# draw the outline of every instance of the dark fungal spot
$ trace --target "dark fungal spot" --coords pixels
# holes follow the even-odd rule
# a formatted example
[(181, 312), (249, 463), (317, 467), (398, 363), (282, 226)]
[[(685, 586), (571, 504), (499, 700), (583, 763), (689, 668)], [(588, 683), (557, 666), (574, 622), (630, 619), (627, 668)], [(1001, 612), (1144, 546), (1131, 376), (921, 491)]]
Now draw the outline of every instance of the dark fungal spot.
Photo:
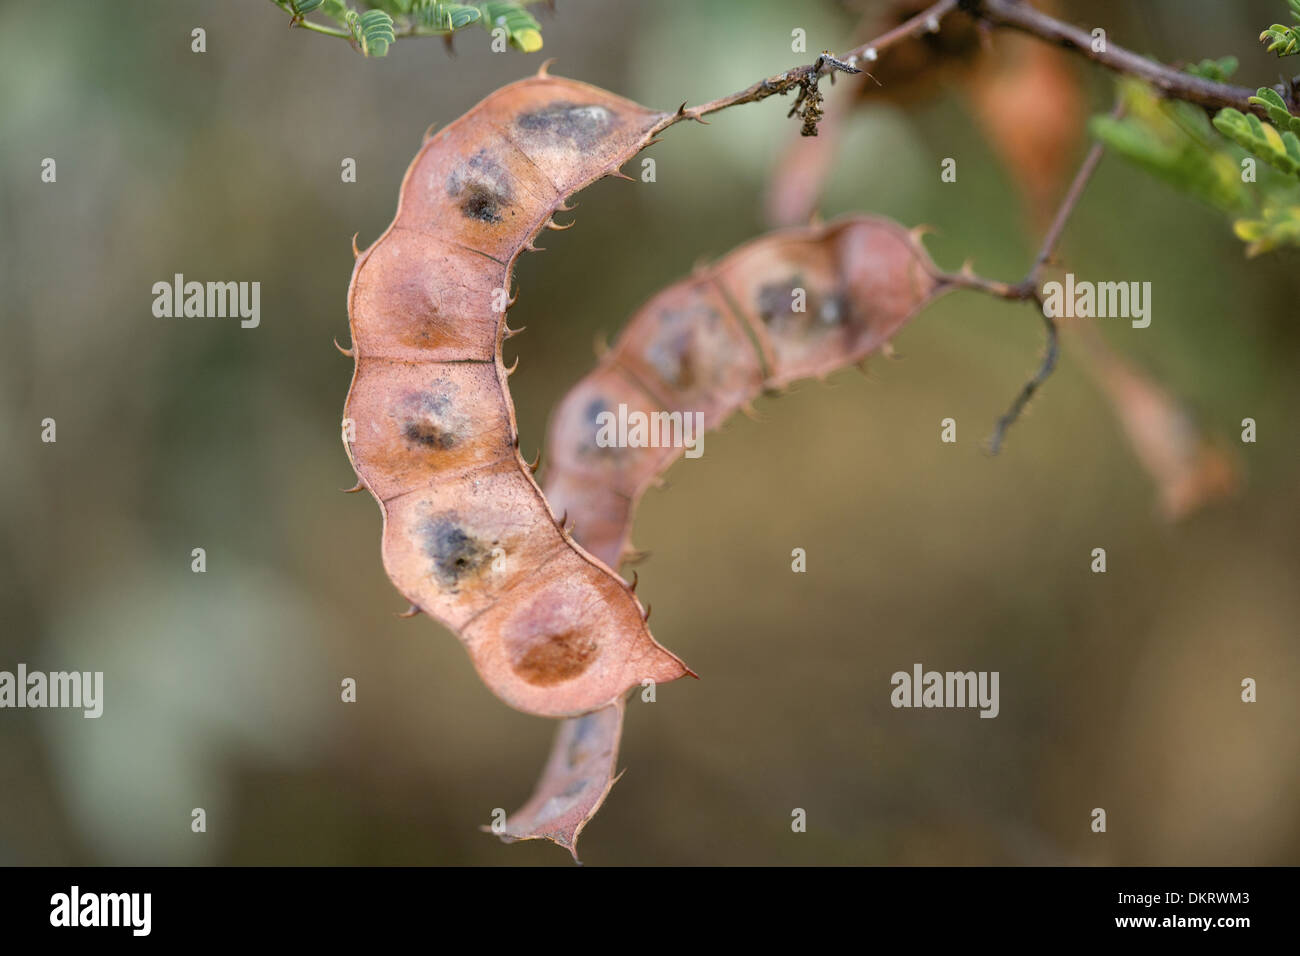
[(512, 662), (514, 671), (525, 681), (536, 686), (548, 686), (572, 679), (583, 673), (589, 666), (597, 651), (596, 643), (591, 637), (570, 631), (543, 635), (529, 642), (528, 646)]
[(428, 421), (407, 421), (402, 432), (404, 436), (410, 442), (434, 449), (447, 450), (455, 446), (458, 440), (456, 435), (448, 433), (436, 424)]
[(485, 222), (498, 223), (502, 221), (500, 213), (503, 197), (487, 189), (479, 184), (472, 184), (465, 187), (462, 191), (460, 209), (465, 216)]
[(570, 768), (575, 768), (581, 764), (587, 755), (585, 749), (588, 741), (593, 735), (596, 722), (599, 718), (596, 714), (587, 714), (577, 719), (571, 740), (569, 742), (566, 753), (567, 763)]
[(432, 559), (434, 576), (443, 587), (455, 593), (464, 579), (477, 573), (489, 565), (492, 559), (492, 546), (466, 532), (458, 522), (455, 515), (442, 515), (426, 519), (419, 528), (419, 535), (423, 541), (425, 553)]
[(506, 212), (513, 202), (513, 191), (509, 172), (485, 150), (480, 150), (465, 162), (454, 169), (447, 179), (447, 193), (449, 197), (458, 201), (458, 207), (465, 217), (492, 224), (501, 223)]
[(576, 797), (588, 788), (591, 782), (590, 780), (581, 778), (571, 782), (558, 796), (561, 799), (570, 799)]
[(808, 287), (800, 274), (788, 280), (765, 284), (758, 289), (755, 303), (760, 318), (776, 332), (811, 334), (819, 334), (828, 329), (842, 326), (848, 321), (851, 312), (848, 299), (841, 291), (822, 297), (816, 289)]
[(457, 419), (451, 414), (453, 410), (450, 397), (444, 392), (427, 391), (406, 393), (402, 401), (399, 412), (402, 436), (409, 442), (434, 450), (448, 450), (458, 445), (460, 439)]
[(665, 382), (680, 389), (688, 389), (696, 385), (699, 378), (699, 341), (704, 340), (706, 347), (720, 320), (718, 312), (710, 307), (694, 306), (682, 309), (666, 309), (660, 313), (660, 331), (646, 347), (645, 355), (648, 362)]
[(521, 114), (516, 118), (516, 126), (531, 138), (536, 138), (556, 144), (562, 143), (580, 149), (589, 148), (606, 136), (614, 121), (616, 115), (604, 106), (575, 104), (567, 101), (559, 101), (542, 108)]
[(601, 445), (597, 439), (603, 429), (609, 429), (602, 420), (602, 416), (613, 415), (606, 398), (597, 397), (590, 400), (584, 410), (579, 452), (589, 456), (607, 456), (618, 451), (616, 445)]
[(807, 290), (802, 284), (802, 276), (796, 275), (790, 279), (766, 284), (759, 287), (756, 294), (756, 306), (760, 317), (766, 324), (771, 324), (780, 319), (795, 315), (795, 303), (801, 289), (807, 296)]

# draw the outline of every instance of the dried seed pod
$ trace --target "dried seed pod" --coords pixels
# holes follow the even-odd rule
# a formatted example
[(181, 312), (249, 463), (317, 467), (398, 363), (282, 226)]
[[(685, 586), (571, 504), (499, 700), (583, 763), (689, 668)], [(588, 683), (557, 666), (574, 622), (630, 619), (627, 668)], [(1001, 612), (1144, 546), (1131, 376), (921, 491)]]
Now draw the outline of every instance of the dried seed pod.
[(619, 447), (598, 441), (598, 423), (625, 406), (628, 418), (637, 412), (674, 428), (682, 416), (698, 413), (705, 429), (713, 429), (763, 392), (852, 365), (884, 346), (910, 317), (950, 287), (910, 232), (886, 219), (858, 214), (823, 225), (775, 231), (740, 247), (720, 261), (659, 293), (637, 312), (600, 364), (564, 397), (553, 416), (548, 439), (545, 489), (552, 507), (574, 516), (582, 546), (615, 568), (626, 549), (633, 512), (640, 497), (685, 450), (681, 447)]
[(518, 433), (501, 353), (514, 262), (574, 192), (611, 173), (646, 144), (666, 116), (580, 82), (541, 75), (498, 89), (458, 120), (427, 138), (404, 178), (394, 222), (356, 261), (348, 297), (355, 371), (344, 413), (356, 426), (344, 441), (358, 476), (380, 503), (384, 519), (382, 551), (386, 571), (408, 600), (458, 634), (488, 688), (515, 708), (545, 716), (575, 715), (605, 707), (646, 678), (665, 683), (689, 673), (682, 661), (656, 643), (644, 623), (642, 606), (606, 564), (578, 546), (557, 521), (517, 449)]
[[(880, 348), (915, 314), (951, 287), (910, 231), (884, 218), (856, 215), (819, 226), (775, 231), (745, 244), (712, 266), (699, 266), (690, 277), (658, 293), (636, 313), (596, 368), (565, 395), (552, 418), (547, 449), (546, 493), (553, 506), (575, 517), (581, 544), (615, 568), (631, 551), (628, 541), (635, 507), (641, 496), (684, 451), (682, 447), (631, 447), (597, 441), (600, 417), (623, 406), (628, 413), (667, 416), (699, 413), (704, 428), (714, 428), (764, 391), (854, 365)], [(576, 835), (597, 810), (614, 781), (623, 707), (622, 703), (562, 724), (541, 779), (526, 806), (509, 818), (505, 839), (548, 838), (575, 853)], [(583, 760), (575, 764), (570, 750), (575, 737), (594, 741)]]
[(534, 792), (525, 805), (507, 818), (501, 837), (506, 842), (545, 838), (569, 850), (577, 862), (577, 842), (582, 829), (600, 807), (617, 778), (615, 773), (626, 702), (621, 699), (598, 711), (560, 722), (550, 755)]

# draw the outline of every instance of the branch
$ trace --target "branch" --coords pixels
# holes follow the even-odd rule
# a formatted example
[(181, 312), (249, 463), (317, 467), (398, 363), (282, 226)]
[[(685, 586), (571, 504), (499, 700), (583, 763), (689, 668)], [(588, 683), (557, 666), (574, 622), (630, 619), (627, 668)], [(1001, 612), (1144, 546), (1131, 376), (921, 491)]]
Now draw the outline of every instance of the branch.
[(820, 96), (817, 92), (817, 82), (824, 74), (837, 72), (859, 73), (858, 63), (876, 61), (880, 52), (904, 40), (940, 30), (940, 20), (959, 6), (959, 0), (940, 0), (930, 7), (874, 40), (839, 56), (825, 52), (812, 64), (795, 68), (759, 81), (742, 90), (689, 109), (683, 104), (679, 111), (656, 127), (655, 134), (685, 119), (704, 122), (702, 117), (736, 105), (760, 101), (774, 95), (784, 95), (796, 87), (801, 91), (793, 113), (808, 99), (810, 105), (804, 106), (805, 135), (815, 135), (816, 121), (819, 117)]
[[(825, 51), (814, 63), (767, 77), (738, 92), (689, 108), (685, 105), (655, 128), (656, 133), (686, 119), (705, 122), (702, 117), (736, 105), (755, 102), (799, 88), (799, 100), (792, 114), (808, 99), (802, 113), (805, 135), (816, 135), (816, 123), (820, 116), (821, 95), (816, 92), (819, 77), (837, 71), (860, 73), (859, 63), (876, 61), (880, 52), (904, 40), (938, 31), (942, 19), (957, 8), (985, 26), (1013, 29), (1077, 53), (1116, 72), (1142, 79), (1165, 95), (1211, 109), (1230, 107), (1267, 118), (1265, 107), (1249, 103), (1257, 89), (1210, 81), (1139, 55), (1107, 39), (1102, 51), (1094, 50), (1092, 33), (1044, 14), (1023, 0), (940, 0), (902, 24), (867, 43), (836, 57)], [(1282, 82), (1272, 87), (1294, 112), (1298, 107), (1292, 83)]]
[[(1019, 0), (960, 0), (961, 9), (978, 21), (1019, 31), (1077, 53), (1116, 72), (1142, 79), (1166, 95), (1210, 109), (1232, 107), (1246, 113), (1257, 112), (1266, 117), (1263, 109), (1248, 102), (1257, 89), (1215, 82), (1173, 68), (1139, 55), (1107, 39), (1102, 51), (1094, 50), (1092, 33), (1052, 17)], [(1292, 106), (1292, 91), (1286, 83), (1273, 88)]]
[[(1000, 450), (1008, 430), (1018, 419), (1033, 396), (1054, 370), (1059, 356), (1058, 328), (1054, 318), (1044, 311), (1040, 285), (1043, 269), (1052, 261), (1065, 227), (1103, 156), (1105, 147), (1102, 143), (1095, 143), (1088, 152), (1065, 195), (1028, 273), (1019, 283), (1010, 284), (981, 277), (973, 273), (968, 260), (960, 273), (940, 276), (940, 280), (956, 287), (969, 288), (1012, 301), (1032, 301), (1037, 304), (1045, 326), (1046, 344), (1043, 358), (1035, 374), (1026, 382), (1009, 408), (997, 421), (988, 443), (990, 453), (996, 455)], [(1122, 102), (1110, 114), (1117, 119), (1123, 115)]]

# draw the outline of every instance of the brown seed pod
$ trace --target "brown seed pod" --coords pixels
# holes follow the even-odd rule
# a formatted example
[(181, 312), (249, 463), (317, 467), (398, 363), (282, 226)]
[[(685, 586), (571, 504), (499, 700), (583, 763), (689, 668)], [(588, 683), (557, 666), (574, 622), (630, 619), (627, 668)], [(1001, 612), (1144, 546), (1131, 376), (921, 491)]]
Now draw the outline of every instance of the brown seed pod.
[(577, 842), (582, 829), (599, 808), (617, 779), (615, 772), (626, 703), (621, 699), (598, 711), (560, 722), (550, 755), (533, 794), (525, 805), (506, 819), (505, 828), (499, 835), (505, 842), (544, 838), (568, 849), (577, 862)]
[[(657, 294), (636, 313), (596, 368), (564, 396), (552, 418), (547, 451), (546, 493), (553, 506), (576, 518), (581, 544), (615, 568), (631, 553), (628, 542), (636, 503), (685, 450), (672, 447), (607, 447), (597, 442), (597, 417), (622, 405), (645, 414), (700, 413), (705, 428), (714, 428), (766, 390), (782, 388), (798, 379), (825, 376), (882, 349), (911, 317), (951, 288), (912, 233), (888, 219), (856, 214), (819, 226), (775, 231), (743, 245), (721, 260)], [(576, 836), (595, 813), (614, 782), (624, 705), (622, 700), (604, 710), (562, 723), (542, 777), (526, 805), (508, 818), (505, 840), (548, 838), (576, 854)], [(570, 753), (575, 737), (591, 741), (579, 762)]]
[(604, 447), (597, 442), (597, 417), (623, 407), (650, 416), (701, 414), (704, 427), (711, 430), (767, 390), (780, 389), (799, 379), (823, 376), (856, 363), (884, 346), (909, 318), (949, 287), (922, 247), (904, 227), (883, 218), (855, 214), (824, 225), (774, 231), (740, 247), (720, 261), (659, 293), (638, 311), (597, 367), (566, 395), (553, 415), (548, 439), (545, 490), (553, 508), (569, 512), (582, 546), (616, 568), (627, 551), (632, 515), (639, 498), (683, 452), (682, 447)]
[(355, 370), (344, 414), (353, 423), (343, 440), (358, 476), (379, 502), (384, 519), (382, 550), (386, 572), (409, 602), (457, 633), (489, 689), (519, 710), (546, 716), (570, 716), (605, 707), (644, 679), (669, 682), (690, 671), (651, 637), (639, 602), (605, 563), (581, 548), (557, 521), (518, 450), (518, 432), (501, 353), (514, 262), (574, 192), (609, 174), (646, 145), (664, 115), (583, 83), (543, 74), (501, 88), (424, 143), (403, 180), (395, 221), (356, 261), (348, 296)]

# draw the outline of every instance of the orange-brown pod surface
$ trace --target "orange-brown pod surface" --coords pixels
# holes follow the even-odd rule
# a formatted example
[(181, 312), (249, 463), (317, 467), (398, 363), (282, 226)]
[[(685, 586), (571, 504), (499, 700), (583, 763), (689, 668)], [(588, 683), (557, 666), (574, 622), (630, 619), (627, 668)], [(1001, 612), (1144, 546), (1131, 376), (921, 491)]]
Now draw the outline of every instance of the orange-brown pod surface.
[(344, 443), (361, 482), (378, 499), (384, 518), (382, 552), (386, 572), (412, 605), (456, 632), (488, 687), (512, 707), (543, 716), (577, 715), (606, 706), (643, 681), (667, 682), (689, 673), (682, 662), (652, 639), (638, 598), (606, 564), (582, 549), (557, 521), (522, 458), (502, 354), (514, 261), (573, 192), (610, 173), (647, 144), (666, 116), (585, 84), (542, 74), (502, 88), (425, 142), (404, 177), (395, 221), (355, 262), (348, 299), (355, 371), (344, 414)]
[(564, 397), (552, 418), (547, 447), (546, 493), (552, 507), (568, 512), (581, 545), (615, 568), (626, 556), (633, 513), (638, 499), (686, 449), (682, 447), (617, 447), (598, 442), (597, 419), (625, 405), (627, 415), (698, 415), (703, 427), (710, 430), (767, 390), (780, 389), (799, 379), (824, 375), (856, 363), (886, 344), (910, 317), (950, 287), (913, 235), (897, 223), (878, 217), (854, 214), (824, 225), (778, 230), (741, 246), (715, 264), (657, 294), (636, 313), (599, 365)]

